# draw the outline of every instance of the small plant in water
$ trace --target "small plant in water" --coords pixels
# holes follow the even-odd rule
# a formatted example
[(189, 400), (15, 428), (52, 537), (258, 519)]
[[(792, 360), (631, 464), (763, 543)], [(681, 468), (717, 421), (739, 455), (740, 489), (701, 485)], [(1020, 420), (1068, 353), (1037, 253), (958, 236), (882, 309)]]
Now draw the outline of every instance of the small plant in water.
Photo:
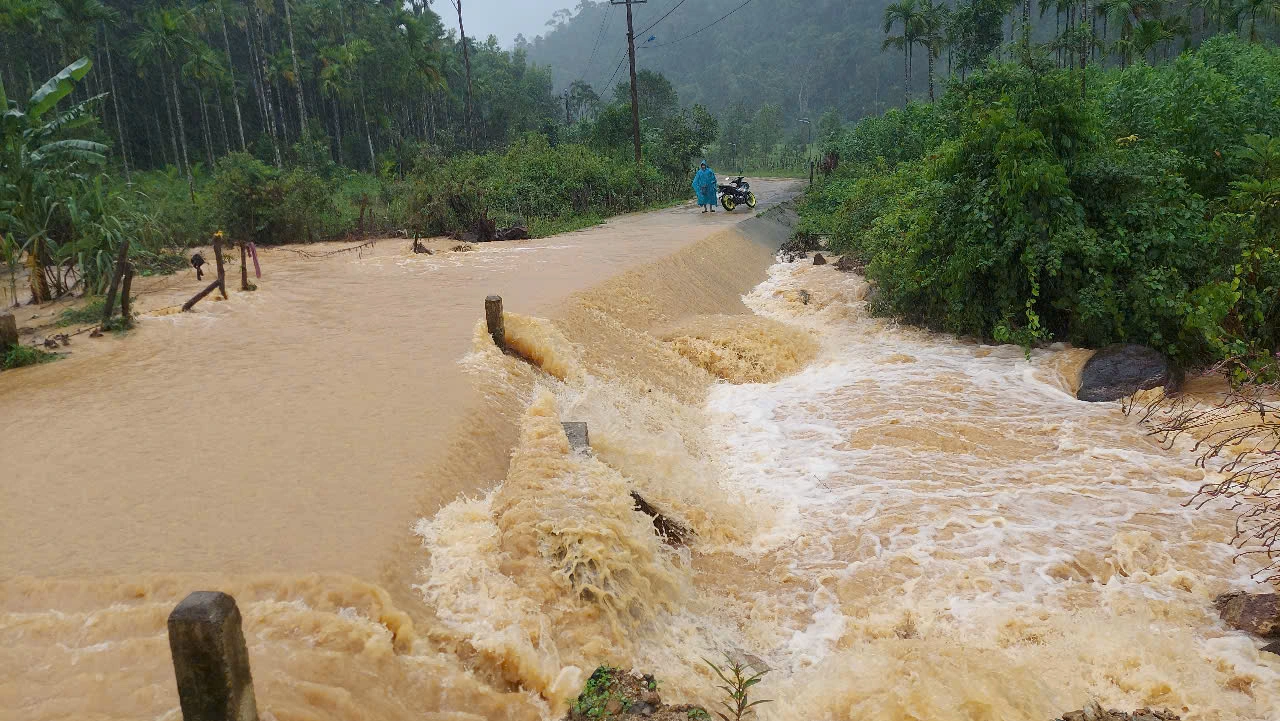
[(728, 696), (720, 701), (729, 714), (717, 711), (717, 715), (724, 721), (740, 721), (755, 713), (753, 707), (772, 701), (767, 699), (749, 701), (749, 689), (760, 682), (767, 670), (748, 675), (750, 668), (747, 664), (734, 660), (726, 655), (727, 664), (724, 670), (709, 660), (703, 659), (725, 684), (718, 687)]

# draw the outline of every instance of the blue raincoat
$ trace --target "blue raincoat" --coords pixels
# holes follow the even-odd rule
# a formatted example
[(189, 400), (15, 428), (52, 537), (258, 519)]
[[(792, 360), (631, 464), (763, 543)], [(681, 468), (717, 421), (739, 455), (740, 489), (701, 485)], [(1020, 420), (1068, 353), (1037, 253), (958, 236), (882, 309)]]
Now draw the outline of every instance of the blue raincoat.
[(696, 192), (699, 205), (715, 205), (717, 201), (717, 182), (715, 174), (709, 167), (702, 167), (695, 175), (692, 184), (692, 188)]

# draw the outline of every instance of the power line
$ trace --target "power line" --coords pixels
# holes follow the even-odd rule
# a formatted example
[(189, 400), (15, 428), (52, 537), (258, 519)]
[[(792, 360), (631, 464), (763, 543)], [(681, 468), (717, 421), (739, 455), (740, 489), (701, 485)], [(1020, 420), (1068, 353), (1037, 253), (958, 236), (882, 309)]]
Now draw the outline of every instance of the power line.
[(609, 23), (612, 17), (612, 13), (608, 11), (612, 8), (604, 10), (603, 19), (598, 32), (596, 40), (591, 53), (589, 59), (578, 77), (579, 80), (583, 80), (587, 71), (592, 65), (595, 57), (599, 49)]
[(663, 47), (676, 44), (693, 37), (706, 30), (714, 26), (748, 5), (753, 0), (745, 0), (744, 2), (713, 22), (689, 34), (668, 42), (651, 45), (646, 45), (640, 47), (643, 49), (649, 49)]
[(683, 5), (688, 0), (680, 0), (670, 10), (656, 21), (638, 33), (639, 36), (643, 36), (673, 13), (677, 9)]
[(602, 90), (607, 91), (612, 85), (614, 80), (619, 72), (626, 58), (627, 53), (623, 50), (622, 56), (619, 61), (612, 76), (610, 78), (603, 86)]

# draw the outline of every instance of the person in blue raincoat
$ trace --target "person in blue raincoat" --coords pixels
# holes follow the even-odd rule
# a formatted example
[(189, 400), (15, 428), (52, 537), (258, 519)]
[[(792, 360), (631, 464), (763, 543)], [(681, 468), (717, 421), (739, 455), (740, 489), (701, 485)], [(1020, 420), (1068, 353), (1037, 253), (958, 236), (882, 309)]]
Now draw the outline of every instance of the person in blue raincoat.
[(700, 163), (700, 168), (693, 178), (692, 187), (697, 195), (698, 204), (703, 207), (703, 212), (715, 212), (715, 207), (717, 200), (717, 180), (714, 172), (709, 168), (705, 160)]

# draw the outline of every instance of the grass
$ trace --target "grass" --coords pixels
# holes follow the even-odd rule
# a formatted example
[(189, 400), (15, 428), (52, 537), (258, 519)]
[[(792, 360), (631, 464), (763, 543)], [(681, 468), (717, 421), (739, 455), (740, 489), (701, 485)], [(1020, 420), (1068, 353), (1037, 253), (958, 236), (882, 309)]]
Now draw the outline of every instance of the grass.
[(9, 349), (0, 360), (0, 369), (6, 370), (45, 363), (55, 360), (60, 356), (36, 348), (18, 345)]
[(98, 297), (83, 306), (65, 309), (59, 315), (55, 324), (59, 327), (97, 323), (101, 320), (104, 308), (105, 298)]

